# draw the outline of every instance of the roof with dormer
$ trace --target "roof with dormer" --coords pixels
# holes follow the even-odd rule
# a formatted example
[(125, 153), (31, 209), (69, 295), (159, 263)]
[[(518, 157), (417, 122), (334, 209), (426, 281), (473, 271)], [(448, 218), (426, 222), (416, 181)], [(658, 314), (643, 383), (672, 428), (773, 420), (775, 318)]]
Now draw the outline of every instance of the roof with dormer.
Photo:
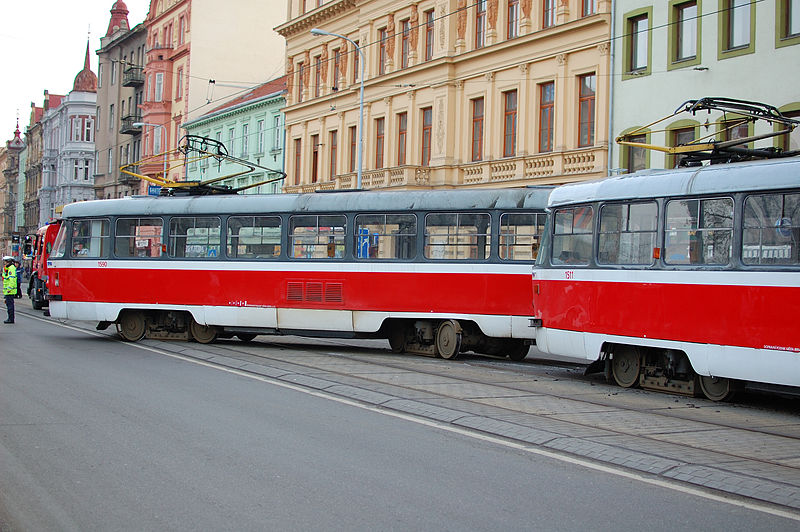
[(87, 44), (85, 57), (84, 68), (79, 72), (74, 81), (73, 91), (84, 92), (97, 92), (97, 76), (90, 70), (89, 42), (87, 39)]

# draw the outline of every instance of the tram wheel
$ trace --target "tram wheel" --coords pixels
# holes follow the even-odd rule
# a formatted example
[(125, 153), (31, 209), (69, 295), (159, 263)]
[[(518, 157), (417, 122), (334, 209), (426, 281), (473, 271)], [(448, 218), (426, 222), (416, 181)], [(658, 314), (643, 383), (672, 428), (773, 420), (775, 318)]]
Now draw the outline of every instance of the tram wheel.
[(731, 398), (734, 392), (734, 381), (728, 378), (708, 376), (700, 376), (700, 387), (704, 395), (709, 399), (713, 401), (724, 401)]
[(521, 361), (525, 359), (529, 351), (529, 346), (525, 344), (524, 340), (508, 340), (507, 353), (508, 358), (514, 361)]
[(406, 328), (401, 325), (397, 325), (390, 328), (388, 339), (392, 353), (402, 353), (406, 351)]
[(251, 342), (257, 335), (253, 333), (237, 333), (236, 335), (241, 341), (246, 342)]
[(144, 313), (137, 311), (124, 311), (120, 316), (116, 326), (119, 336), (124, 340), (130, 342), (134, 342), (138, 341), (144, 337), (146, 330), (146, 322)]
[(456, 320), (446, 320), (441, 323), (436, 333), (435, 344), (437, 354), (445, 359), (455, 359), (458, 355), (460, 351), (462, 336), (462, 329)]
[(193, 339), (199, 343), (204, 344), (208, 344), (214, 341), (217, 336), (217, 332), (216, 328), (212, 326), (202, 325), (198, 323), (193, 319), (190, 325), (190, 332)]
[(639, 352), (636, 348), (628, 347), (621, 347), (614, 351), (612, 362), (612, 374), (616, 382), (620, 387), (627, 388), (633, 387), (638, 383), (641, 366), (641, 357)]

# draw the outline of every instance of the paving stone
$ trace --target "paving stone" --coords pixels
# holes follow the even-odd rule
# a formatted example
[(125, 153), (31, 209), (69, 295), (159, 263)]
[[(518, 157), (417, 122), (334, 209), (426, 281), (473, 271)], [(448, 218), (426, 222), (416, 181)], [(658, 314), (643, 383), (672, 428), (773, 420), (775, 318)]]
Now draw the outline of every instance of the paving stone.
[(526, 394), (526, 392), (512, 390), (507, 388), (497, 386), (475, 383), (465, 383), (451, 383), (429, 384), (409, 383), (408, 386), (445, 396), (468, 399), (511, 397), (518, 397)]
[(669, 459), (690, 463), (716, 465), (724, 462), (736, 460), (736, 458), (705, 449), (700, 449), (653, 439), (649, 437), (626, 434), (614, 434), (589, 437), (594, 441), (627, 449), (638, 452), (654, 454)]
[(631, 434), (654, 434), (693, 431), (711, 430), (718, 427), (711, 424), (703, 423), (646, 412), (642, 412), (627, 410), (612, 410), (604, 412), (582, 412), (580, 410), (576, 413), (556, 413), (552, 417), (566, 421), (604, 428)]
[(649, 434), (652, 438), (673, 443), (699, 448), (707, 449), (737, 457), (764, 460), (779, 463), (784, 459), (791, 460), (800, 456), (800, 440), (779, 436), (775, 436), (747, 430), (722, 428), (712, 430), (690, 431), (659, 434), (655, 433)]
[(395, 397), (393, 396), (376, 392), (357, 387), (345, 385), (334, 385), (326, 389), (326, 391), (338, 395), (373, 404), (381, 404), (395, 399)]
[(540, 445), (559, 437), (558, 434), (540, 430), (483, 416), (468, 416), (457, 420), (452, 424), (512, 439)]
[(281, 377), (280, 380), (289, 382), (303, 386), (306, 386), (314, 389), (323, 390), (330, 387), (335, 384), (331, 381), (300, 374), (288, 374)]
[(552, 415), (562, 413), (570, 413), (579, 412), (596, 414), (602, 412), (609, 411), (609, 407), (605, 407), (580, 401), (545, 395), (530, 395), (513, 398), (501, 397), (488, 397), (475, 400), (482, 403), (500, 407), (515, 411), (541, 415)]
[(452, 422), (465, 416), (465, 412), (440, 407), (428, 404), (418, 401), (399, 399), (389, 401), (381, 406), (404, 412), (445, 422)]
[(645, 453), (640, 453), (578, 438), (559, 438), (544, 444), (545, 447), (555, 449), (591, 459), (614, 464), (654, 474), (659, 474), (681, 465), (680, 461), (668, 459)]

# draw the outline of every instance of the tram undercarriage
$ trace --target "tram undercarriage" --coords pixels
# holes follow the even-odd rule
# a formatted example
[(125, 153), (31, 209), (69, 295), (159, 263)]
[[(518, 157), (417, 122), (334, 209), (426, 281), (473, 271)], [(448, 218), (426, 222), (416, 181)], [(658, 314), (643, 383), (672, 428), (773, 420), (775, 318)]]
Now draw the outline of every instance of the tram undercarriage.
[(741, 386), (737, 380), (711, 376), (700, 376), (694, 371), (688, 358), (682, 351), (620, 344), (606, 344), (599, 360), (587, 367), (586, 374), (604, 371), (607, 380), (615, 383), (624, 388), (638, 387), (689, 396), (704, 396), (713, 401), (722, 401), (730, 399)]

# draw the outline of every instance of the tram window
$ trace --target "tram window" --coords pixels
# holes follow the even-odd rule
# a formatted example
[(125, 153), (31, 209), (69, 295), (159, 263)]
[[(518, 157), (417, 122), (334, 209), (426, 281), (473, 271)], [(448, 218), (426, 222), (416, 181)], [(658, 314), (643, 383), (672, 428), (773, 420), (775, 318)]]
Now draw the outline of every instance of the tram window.
[(553, 239), (552, 263), (558, 265), (565, 264), (584, 265), (589, 264), (592, 253), (593, 209), (590, 205), (555, 210), (555, 219)]
[(667, 264), (722, 265), (730, 263), (732, 243), (733, 201), (729, 198), (708, 199), (674, 200), (668, 202), (666, 210), (665, 249), (664, 259)]
[(62, 258), (66, 255), (66, 243), (68, 231), (68, 227), (70, 227), (70, 222), (64, 221), (56, 236), (50, 256), (51, 259)]
[(658, 209), (656, 202), (641, 202), (637, 203), (604, 204), (600, 210), (600, 228), (598, 238), (598, 264), (641, 265), (648, 265), (653, 263), (653, 250), (656, 245)]
[(228, 218), (227, 227), (227, 253), (229, 258), (250, 259), (279, 258), (281, 250), (281, 218), (277, 216), (238, 216)]
[(537, 258), (540, 240), (543, 230), (545, 215), (541, 213), (503, 213), (500, 219), (500, 258), (504, 260), (527, 261), (532, 261)]
[(427, 215), (425, 221), (425, 257), (429, 259), (444, 260), (486, 260), (490, 257), (491, 241), (491, 232), (490, 215), (481, 213), (437, 213)]
[(296, 258), (319, 259), (334, 258), (340, 259), (344, 257), (346, 219), (345, 215), (297, 215), (290, 218), (289, 238), (291, 243), (291, 257)]
[(76, 258), (105, 258), (109, 256), (110, 222), (106, 219), (78, 219), (72, 221), (72, 256)]
[(355, 243), (356, 257), (360, 259), (395, 260), (405, 260), (414, 259), (416, 255), (417, 229), (417, 217), (412, 214), (367, 214), (355, 216)]
[(773, 193), (748, 196), (745, 201), (742, 259), (745, 264), (769, 265), (800, 265), (800, 193)]
[(170, 219), (168, 242), (168, 253), (171, 258), (217, 258), (220, 254), (220, 227), (221, 223), (219, 217), (174, 217)]
[(163, 222), (161, 218), (120, 218), (116, 220), (115, 243), (114, 252), (117, 257), (146, 258), (157, 258), (161, 256), (163, 240)]

